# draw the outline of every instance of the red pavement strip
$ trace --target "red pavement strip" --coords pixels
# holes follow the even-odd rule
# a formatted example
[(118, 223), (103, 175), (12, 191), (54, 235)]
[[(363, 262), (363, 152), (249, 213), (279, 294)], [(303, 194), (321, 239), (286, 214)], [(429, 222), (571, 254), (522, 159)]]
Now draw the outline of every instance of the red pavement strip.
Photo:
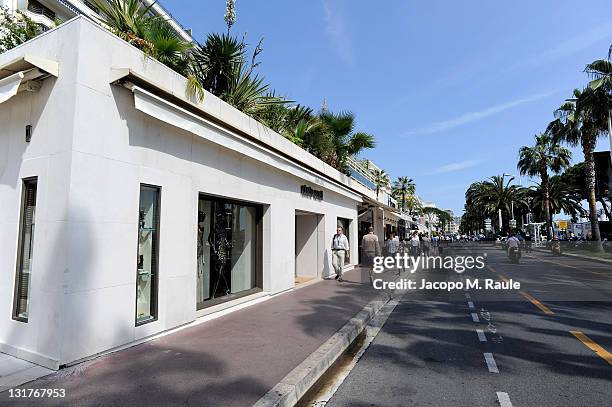
[[(70, 374), (57, 373), (27, 384), (21, 388), (66, 388), (66, 397), (62, 399), (31, 400), (32, 404), (39, 405), (119, 406), (126, 405), (168, 406), (181, 405), (216, 406), (249, 406), (255, 403), (359, 312), (380, 293), (367, 284), (357, 283), (359, 271), (348, 272), (349, 281), (342, 283), (332, 280), (313, 284), (184, 330), (75, 366)], [(9, 395), (5, 392), (0, 394), (0, 404)]]

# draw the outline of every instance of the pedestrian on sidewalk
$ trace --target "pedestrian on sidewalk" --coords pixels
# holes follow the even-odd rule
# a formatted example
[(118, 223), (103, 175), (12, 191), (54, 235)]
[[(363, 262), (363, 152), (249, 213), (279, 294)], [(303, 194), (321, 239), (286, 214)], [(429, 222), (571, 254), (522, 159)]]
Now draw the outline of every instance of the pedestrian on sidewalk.
[(411, 237), (410, 242), (410, 247), (411, 255), (415, 257), (419, 255), (420, 240), (419, 238), (418, 231), (414, 231)]
[(363, 265), (370, 268), (370, 271), (373, 266), (373, 261), (376, 256), (380, 256), (381, 252), (378, 237), (374, 233), (373, 227), (369, 227), (368, 234), (364, 235), (362, 239)]
[(332, 240), (332, 264), (337, 276), (334, 278), (339, 281), (343, 281), (342, 277), (346, 254), (349, 250), (349, 243), (347, 237), (344, 235), (342, 226), (338, 226), (337, 231)]
[(425, 256), (429, 256), (431, 243), (431, 240), (428, 233), (424, 233), (421, 240), (422, 250), (422, 251)]
[(398, 252), (399, 246), (399, 240), (395, 233), (392, 233), (390, 237), (385, 243), (387, 255), (390, 256), (394, 257), (397, 252)]

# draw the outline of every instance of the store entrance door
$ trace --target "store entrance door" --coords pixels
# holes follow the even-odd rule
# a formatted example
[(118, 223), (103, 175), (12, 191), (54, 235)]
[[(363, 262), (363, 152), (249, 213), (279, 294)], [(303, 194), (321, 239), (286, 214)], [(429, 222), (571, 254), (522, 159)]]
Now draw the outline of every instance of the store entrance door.
[(296, 284), (311, 280), (320, 276), (323, 269), (323, 259), (325, 251), (325, 235), (323, 223), (324, 215), (300, 211), (296, 211), (295, 218), (295, 278)]

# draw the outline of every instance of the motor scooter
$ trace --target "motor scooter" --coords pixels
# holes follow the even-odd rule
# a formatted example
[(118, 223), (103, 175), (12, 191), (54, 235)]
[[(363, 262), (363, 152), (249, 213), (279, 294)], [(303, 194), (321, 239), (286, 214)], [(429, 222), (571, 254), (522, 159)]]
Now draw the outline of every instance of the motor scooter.
[(518, 264), (522, 254), (520, 248), (518, 247), (510, 247), (508, 250), (508, 256), (510, 260), (511, 263)]

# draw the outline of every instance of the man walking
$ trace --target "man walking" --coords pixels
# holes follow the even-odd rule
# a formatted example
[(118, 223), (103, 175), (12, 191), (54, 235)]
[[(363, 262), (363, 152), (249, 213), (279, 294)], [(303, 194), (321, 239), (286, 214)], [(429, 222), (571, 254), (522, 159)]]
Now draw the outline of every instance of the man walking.
[(364, 235), (362, 239), (363, 260), (363, 264), (367, 267), (373, 267), (373, 261), (376, 256), (380, 256), (381, 252), (378, 237), (374, 233), (373, 227), (369, 227), (368, 234)]
[(347, 237), (343, 233), (343, 229), (341, 226), (337, 226), (337, 231), (332, 240), (332, 264), (336, 274), (336, 278), (339, 282), (343, 281), (342, 276), (344, 265), (346, 252), (350, 251), (349, 250), (349, 243)]

